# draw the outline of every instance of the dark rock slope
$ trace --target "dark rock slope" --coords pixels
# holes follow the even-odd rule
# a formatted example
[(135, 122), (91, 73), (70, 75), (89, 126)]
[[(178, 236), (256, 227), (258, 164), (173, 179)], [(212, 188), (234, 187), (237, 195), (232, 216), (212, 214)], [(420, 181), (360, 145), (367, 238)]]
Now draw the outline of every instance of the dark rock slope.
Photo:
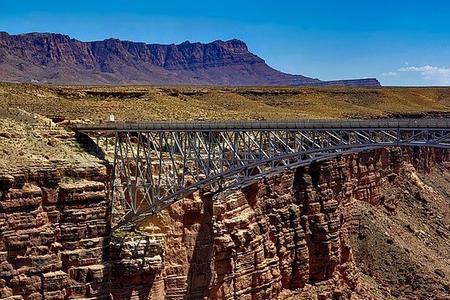
[(249, 51), (245, 43), (239, 40), (217, 41), (206, 44), (185, 42), (178, 45), (173, 44), (169, 45), (149, 44), (113, 39), (91, 42), (82, 42), (65, 35), (48, 33), (35, 33), (16, 35), (0, 32), (0, 81), (9, 81), (72, 84), (183, 84), (216, 85), (336, 85), (359, 86), (379, 86), (377, 79), (363, 79), (326, 82), (303, 76), (283, 73), (268, 66), (265, 61)]

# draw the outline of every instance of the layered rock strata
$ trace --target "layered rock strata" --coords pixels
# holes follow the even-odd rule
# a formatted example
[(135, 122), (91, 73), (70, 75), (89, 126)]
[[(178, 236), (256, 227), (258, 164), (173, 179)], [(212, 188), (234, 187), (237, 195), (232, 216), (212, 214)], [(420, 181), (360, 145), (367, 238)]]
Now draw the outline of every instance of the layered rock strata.
[(355, 267), (349, 236), (358, 230), (360, 217), (352, 207), (356, 202), (363, 201), (375, 206), (383, 204), (385, 198), (382, 188), (382, 180), (399, 173), (407, 162), (426, 172), (434, 167), (446, 165), (449, 157), (446, 151), (423, 149), (391, 150), (372, 151), (337, 158), (327, 162), (302, 168), (273, 177), (243, 190), (222, 195), (215, 201), (208, 195), (194, 194), (191, 198), (178, 202), (164, 213), (148, 222), (147, 231), (165, 235), (164, 262), (158, 276), (158, 284), (152, 287), (152, 293), (164, 295), (165, 299), (279, 299), (285, 290), (298, 291), (312, 285), (327, 285), (319, 295), (319, 299), (348, 299), (358, 285), (358, 273)]
[(22, 171), (16, 173), (0, 175), (0, 298), (13, 299), (52, 299), (89, 298), (104, 299), (109, 298), (110, 284), (108, 275), (111, 267), (105, 259), (105, 250), (108, 243), (108, 203), (105, 190), (106, 170), (102, 166), (82, 169), (60, 169), (54, 168)]
[(109, 211), (105, 187), (106, 173), (103, 167), (78, 170), (63, 170), (53, 169), (3, 174), (0, 178), (0, 298), (15, 299), (66, 299), (70, 298), (113, 299), (282, 299), (288, 291), (298, 295), (314, 286), (321, 289), (314, 295), (320, 299), (349, 299), (358, 287), (359, 275), (355, 267), (349, 235), (357, 231), (360, 217), (353, 208), (354, 204), (363, 201), (375, 206), (384, 203), (382, 183), (385, 178), (394, 178), (408, 163), (425, 172), (437, 166), (446, 167), (450, 158), (446, 151), (423, 149), (390, 149), (349, 155), (274, 176), (242, 190), (220, 194), (216, 200), (211, 195), (198, 193), (175, 204), (159, 215), (147, 220), (141, 234), (117, 232), (109, 239)]

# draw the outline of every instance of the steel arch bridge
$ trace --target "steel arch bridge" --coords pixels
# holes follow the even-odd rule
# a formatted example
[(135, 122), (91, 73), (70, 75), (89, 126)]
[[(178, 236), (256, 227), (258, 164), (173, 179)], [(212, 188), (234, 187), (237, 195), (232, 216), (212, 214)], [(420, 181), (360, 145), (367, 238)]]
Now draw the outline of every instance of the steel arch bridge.
[(73, 130), (90, 135), (113, 136), (115, 140), (112, 184), (113, 212), (119, 216), (115, 228), (138, 222), (147, 216), (157, 213), (166, 207), (197, 190), (204, 189), (215, 192), (247, 185), (255, 182), (269, 175), (340, 155), (393, 146), (420, 146), (450, 149), (450, 119), (379, 119), (377, 120), (310, 120), (288, 121), (204, 122), (173, 122), (125, 123), (111, 122), (95, 125), (75, 125)]

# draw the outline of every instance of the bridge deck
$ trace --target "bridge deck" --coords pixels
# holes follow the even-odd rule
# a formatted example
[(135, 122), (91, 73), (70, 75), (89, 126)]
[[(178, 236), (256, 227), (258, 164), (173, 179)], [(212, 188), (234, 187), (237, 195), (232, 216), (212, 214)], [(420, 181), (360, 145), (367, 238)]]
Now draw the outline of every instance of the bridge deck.
[(444, 118), (440, 119), (376, 119), (364, 120), (360, 119), (340, 120), (304, 120), (282, 121), (225, 121), (203, 122), (172, 122), (168, 121), (126, 122), (109, 122), (97, 124), (77, 124), (72, 126), (73, 130), (84, 132), (106, 132), (129, 131), (216, 131), (239, 130), (319, 130), (342, 129), (396, 129), (401, 128), (416, 129), (438, 129), (450, 127), (450, 119)]

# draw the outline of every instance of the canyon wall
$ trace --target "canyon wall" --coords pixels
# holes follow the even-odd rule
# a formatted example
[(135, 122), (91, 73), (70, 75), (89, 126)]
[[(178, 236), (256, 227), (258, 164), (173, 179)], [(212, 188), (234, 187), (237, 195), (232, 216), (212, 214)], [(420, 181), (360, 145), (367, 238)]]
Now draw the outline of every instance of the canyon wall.
[(0, 299), (46, 299), (91, 298), (100, 299), (109, 298), (110, 285), (109, 280), (109, 265), (106, 261), (109, 229), (108, 220), (108, 203), (104, 184), (107, 178), (106, 169), (100, 166), (89, 168), (51, 168), (21, 171), (0, 175)]
[[(124, 288), (128, 297), (138, 299), (279, 299), (290, 297), (288, 291), (309, 291), (312, 286), (321, 285), (320, 292), (314, 292), (321, 299), (348, 299), (358, 285), (358, 276), (352, 254), (349, 236), (357, 231), (360, 217), (352, 207), (359, 200), (376, 206), (384, 204), (382, 180), (402, 180), (400, 173), (409, 164), (426, 173), (436, 166), (446, 166), (449, 159), (447, 151), (414, 148), (401, 151), (397, 149), (373, 151), (340, 157), (318, 165), (313, 165), (275, 176), (245, 189), (220, 195), (215, 201), (208, 195), (194, 194), (191, 198), (178, 202), (160, 215), (148, 221), (144, 230), (155, 239), (165, 237), (160, 250), (154, 257), (158, 263), (162, 253), (160, 268), (148, 268), (144, 273), (116, 278), (114, 286), (122, 287), (114, 295), (120, 297)], [(139, 239), (135, 237), (124, 237), (122, 243), (135, 244)], [(140, 260), (135, 256), (133, 268), (139, 265)], [(143, 287), (141, 283), (152, 283)]]
[(407, 161), (425, 172), (438, 165), (444, 167), (449, 159), (447, 151), (425, 149), (387, 150), (383, 149), (338, 158), (274, 176), (244, 189), (218, 195), (218, 200), (207, 194), (195, 193), (191, 197), (178, 202), (157, 216), (148, 219), (140, 234), (128, 234), (120, 231), (108, 239), (108, 208), (105, 188), (106, 172), (104, 167), (80, 170), (54, 169), (0, 175), (0, 231), (0, 298), (19, 299), (109, 298), (120, 299), (281, 299), (291, 297), (290, 292), (307, 293), (314, 286), (319, 286), (318, 299), (348, 299), (357, 286), (359, 280), (348, 236), (358, 227), (358, 216), (351, 207), (357, 202), (364, 201), (376, 206), (384, 203), (382, 180), (395, 180)]

